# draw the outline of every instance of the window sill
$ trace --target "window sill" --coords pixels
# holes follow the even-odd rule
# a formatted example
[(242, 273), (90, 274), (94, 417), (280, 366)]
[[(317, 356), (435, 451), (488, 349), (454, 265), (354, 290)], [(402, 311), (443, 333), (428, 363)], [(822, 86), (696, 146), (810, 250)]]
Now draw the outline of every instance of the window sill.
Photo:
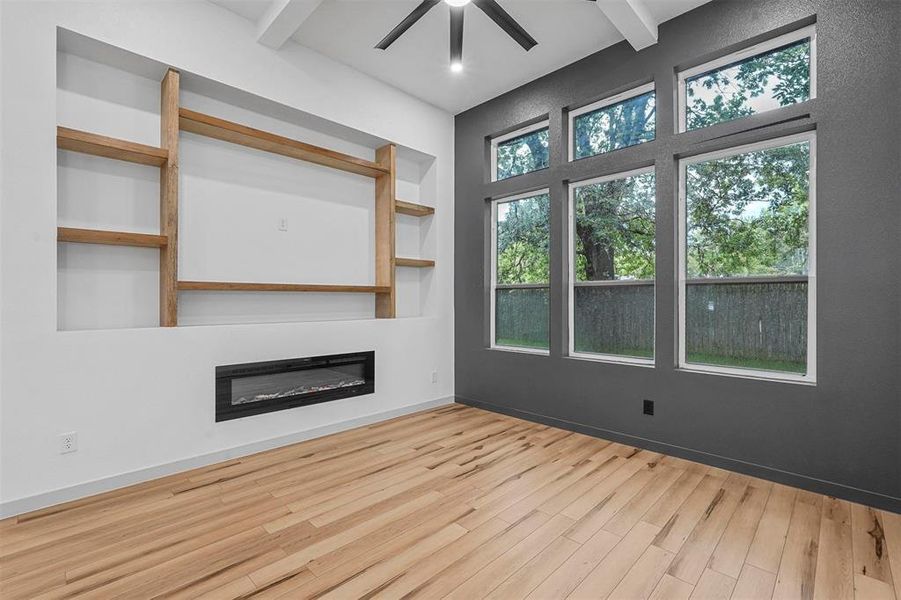
[(676, 372), (681, 372), (733, 377), (761, 381), (810, 386), (816, 386), (816, 379), (805, 375), (782, 374), (777, 372), (761, 371), (749, 369), (736, 369), (724, 367), (718, 367), (711, 365), (681, 365), (676, 368)]
[(513, 353), (526, 354), (541, 356), (549, 356), (549, 350), (537, 349), (521, 347), (495, 346), (491, 346), (486, 349), (493, 351), (509, 352)]
[(604, 354), (581, 353), (571, 352), (566, 358), (577, 360), (604, 363), (651, 368), (655, 368), (655, 359), (638, 358)]

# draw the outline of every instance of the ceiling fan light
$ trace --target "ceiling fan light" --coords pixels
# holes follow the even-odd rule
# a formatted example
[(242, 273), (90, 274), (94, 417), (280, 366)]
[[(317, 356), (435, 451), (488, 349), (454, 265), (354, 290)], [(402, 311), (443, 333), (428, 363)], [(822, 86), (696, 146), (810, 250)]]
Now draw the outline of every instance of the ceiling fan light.
[(463, 66), (462, 62), (458, 61), (452, 61), (450, 64), (450, 70), (455, 73), (459, 73), (463, 70)]
[(446, 3), (451, 6), (456, 7), (460, 7), (464, 6), (470, 2), (470, 0), (445, 0)]

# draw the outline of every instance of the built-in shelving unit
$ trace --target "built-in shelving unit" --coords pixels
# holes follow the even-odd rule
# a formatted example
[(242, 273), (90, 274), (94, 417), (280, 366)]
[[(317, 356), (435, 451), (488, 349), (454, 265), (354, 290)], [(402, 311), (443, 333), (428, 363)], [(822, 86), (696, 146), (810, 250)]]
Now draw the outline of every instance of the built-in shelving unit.
[[(392, 143), (377, 148), (373, 160), (340, 152), (180, 106), (180, 73), (168, 68), (160, 83), (160, 142), (158, 147), (61, 126), (56, 129), (58, 149), (160, 168), (160, 233), (147, 233), (66, 227), (57, 227), (57, 240), (61, 243), (94, 244), (158, 249), (160, 253), (159, 286), (159, 324), (166, 327), (178, 325), (178, 292), (292, 292), (373, 294), (376, 318), (394, 318), (397, 313), (396, 268), (434, 268), (434, 259), (396, 257), (396, 214), (420, 218), (435, 215), (434, 207), (397, 199), (397, 148)], [(187, 281), (178, 279), (179, 171), (179, 138), (182, 132), (198, 135), (374, 179), (375, 183), (374, 205), (375, 221), (374, 251), (375, 281), (373, 285), (278, 283), (231, 281)]]

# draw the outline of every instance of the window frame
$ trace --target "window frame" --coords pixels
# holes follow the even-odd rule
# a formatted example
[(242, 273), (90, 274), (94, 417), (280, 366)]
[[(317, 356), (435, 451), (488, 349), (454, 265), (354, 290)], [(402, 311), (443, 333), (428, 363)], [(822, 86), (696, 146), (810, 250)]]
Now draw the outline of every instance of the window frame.
[[(490, 199), (490, 278), (489, 282), (490, 330), (489, 349), (547, 356), (550, 354), (550, 347), (546, 349), (501, 345), (496, 343), (496, 293), (498, 289), (497, 276), (497, 227), (498, 205), (542, 195), (550, 195), (550, 188), (544, 187), (520, 193)], [(550, 295), (551, 284), (549, 272), (547, 284), (501, 284), (500, 289), (547, 289)], [(550, 201), (548, 211), (548, 230), (550, 236)], [(550, 345), (550, 332), (548, 332), (548, 340)]]
[[(806, 38), (810, 37), (810, 92), (808, 100), (815, 99), (817, 87), (816, 48), (816, 25), (812, 24), (776, 37), (763, 41), (749, 47), (679, 72), (677, 78), (677, 134), (700, 130), (747, 118), (742, 117), (691, 130), (687, 130), (687, 94), (686, 83), (688, 79), (718, 70), (724, 67), (728, 66)], [(766, 114), (795, 105), (790, 105), (764, 111), (754, 114)]]
[[(517, 175), (500, 180), (499, 181), (497, 175), (497, 150), (499, 145), (507, 141), (547, 128), (550, 136), (549, 119), (545, 119), (502, 135), (491, 138), (490, 143), (490, 176), (491, 182), (503, 181), (519, 176)], [(521, 174), (525, 175), (547, 169), (550, 166)], [(549, 152), (549, 162), (550, 160), (550, 150)]]
[[(647, 83), (583, 106), (568, 112), (568, 161), (572, 162), (599, 156), (610, 152), (604, 152), (580, 158), (575, 158), (575, 119), (582, 115), (602, 109), (650, 92), (655, 92), (655, 106), (656, 108), (656, 81)], [(648, 140), (656, 142), (657, 114), (655, 109), (654, 121), (655, 125), (655, 135), (654, 140)]]
[[(816, 131), (808, 131), (695, 155), (680, 159), (678, 166), (677, 249), (677, 288), (678, 304), (677, 327), (677, 362), (676, 367), (678, 371), (732, 376), (745, 378), (812, 385), (816, 383), (816, 194)], [(792, 373), (757, 369), (688, 363), (686, 359), (686, 291), (689, 280), (686, 273), (687, 237), (687, 218), (686, 169), (688, 165), (725, 158), (732, 156), (790, 145), (807, 141), (809, 147), (808, 220), (807, 311), (807, 372), (802, 375)], [(760, 279), (771, 279), (772, 276), (750, 276), (737, 278), (742, 281)]]
[[(568, 259), (568, 289), (567, 293), (568, 311), (568, 340), (567, 357), (601, 362), (651, 367), (655, 367), (657, 354), (656, 325), (656, 256), (655, 260), (655, 276), (653, 280), (625, 280), (631, 282), (650, 282), (654, 287), (655, 304), (654, 317), (654, 325), (655, 337), (653, 347), (654, 354), (651, 358), (633, 357), (604, 353), (579, 352), (575, 350), (575, 289), (578, 283), (576, 276), (576, 253), (575, 222), (576, 218), (575, 203), (576, 188), (651, 173), (655, 174), (655, 191), (657, 186), (655, 165), (643, 167), (570, 183), (568, 187)], [(592, 282), (588, 285), (608, 286), (627, 285), (620, 280), (609, 280), (609, 282)], [(657, 208), (655, 195), (655, 251), (657, 243), (656, 229), (657, 223)]]

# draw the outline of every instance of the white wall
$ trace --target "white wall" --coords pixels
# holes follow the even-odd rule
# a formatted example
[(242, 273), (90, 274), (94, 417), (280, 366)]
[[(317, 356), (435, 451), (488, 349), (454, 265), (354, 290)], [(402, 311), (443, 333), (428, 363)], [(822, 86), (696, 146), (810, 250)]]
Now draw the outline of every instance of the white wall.
[[(453, 395), (452, 219), (453, 117), (294, 43), (277, 52), (256, 44), (251, 23), (205, 2), (91, 3), (3, 1), (0, 35), (2, 172), (0, 176), (0, 423), (0, 498), (7, 512), (66, 497), (91, 489), (142, 476), (147, 468), (211, 460), (235, 448), (260, 446), (271, 440), (336, 426), (362, 416), (394, 411)], [(410, 292), (401, 313), (426, 316), (391, 320), (368, 319), (172, 328), (154, 328), (146, 306), (96, 326), (129, 328), (57, 331), (57, 311), (62, 329), (91, 327), (90, 323), (74, 323), (88, 312), (57, 300), (77, 300), (74, 267), (112, 260), (129, 265), (146, 263), (145, 280), (156, 258), (90, 254), (98, 249), (60, 250), (55, 240), (56, 224), (152, 229), (156, 226), (154, 177), (131, 165), (97, 166), (97, 160), (55, 150), (56, 120), (88, 119), (64, 124), (86, 128), (129, 123), (127, 133), (138, 141), (149, 120), (105, 118), (103, 109), (93, 113), (62, 81), (57, 93), (56, 26), (69, 29), (161, 62), (434, 156), (435, 164), (420, 174), (420, 186), (399, 184), (399, 195), (436, 205), (438, 214), (416, 232), (413, 224), (400, 224), (404, 250), (416, 251), (412, 237), (419, 235), (421, 255), (438, 259), (434, 271), (407, 270), (398, 277)], [(377, 394), (218, 424), (213, 421), (214, 365), (356, 350), (377, 350)], [(235, 222), (217, 223), (210, 240), (195, 221), (209, 214), (211, 195), (230, 185), (227, 202), (237, 211), (235, 187), (247, 182), (231, 181), (220, 171), (206, 178), (183, 175), (181, 277), (231, 278), (246, 265), (236, 253), (227, 264), (221, 228), (235, 228)], [(300, 261), (298, 271), (264, 261), (265, 251), (253, 251), (247, 271), (274, 279), (361, 282), (371, 276), (371, 259), (355, 263), (347, 252), (335, 270)], [(217, 142), (185, 138), (182, 168), (212, 169), (211, 156), (243, 161)], [(361, 233), (369, 217), (358, 201), (369, 194), (366, 181), (328, 180), (360, 194), (329, 208), (343, 213)], [(116, 208), (107, 200), (71, 198), (93, 187), (112, 190), (127, 185), (130, 204)], [(216, 301), (195, 298), (180, 306), (187, 322), (202, 322)], [(274, 216), (292, 208), (271, 189), (273, 197), (253, 223), (268, 228)], [(57, 435), (73, 430), (79, 433), (78, 453), (58, 455)], [(278, 158), (253, 158), (254, 172), (288, 173)], [(271, 249), (307, 252), (293, 229)], [(235, 320), (246, 320), (247, 313), (272, 314), (256, 303), (246, 308), (227, 306)], [(334, 245), (332, 236), (319, 234), (315, 244)], [(309, 206), (323, 202), (322, 193), (310, 193)], [(426, 189), (433, 190), (434, 198), (411, 198)], [(351, 305), (346, 316), (367, 317)], [(184, 208), (187, 196), (198, 199), (196, 207)], [(357, 239), (349, 248), (362, 251), (365, 240)], [(155, 208), (148, 212), (140, 204), (145, 198)], [(140, 290), (141, 282), (130, 281), (131, 290)]]

